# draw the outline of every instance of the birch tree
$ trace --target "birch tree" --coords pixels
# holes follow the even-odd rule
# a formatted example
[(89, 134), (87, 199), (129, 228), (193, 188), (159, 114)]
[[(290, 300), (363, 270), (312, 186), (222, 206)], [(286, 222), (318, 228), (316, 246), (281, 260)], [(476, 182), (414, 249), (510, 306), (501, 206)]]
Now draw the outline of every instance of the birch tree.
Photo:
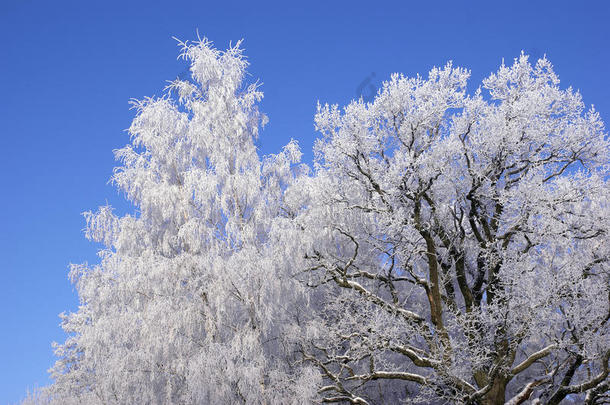
[(288, 144), (281, 153), (260, 160), (254, 142), (267, 117), (258, 111), (257, 102), (263, 97), (256, 83), (248, 85), (245, 81), (247, 63), (238, 44), (224, 52), (216, 51), (206, 39), (192, 44), (182, 43), (182, 56), (190, 63), (191, 80), (176, 80), (168, 86), (166, 95), (133, 102), (137, 114), (129, 130), (132, 143), (114, 153), (121, 163), (111, 180), (136, 208), (136, 214), (117, 217), (109, 206), (85, 213), (87, 238), (104, 244), (98, 265), (73, 265), (70, 274), (80, 297), (78, 312), (63, 316), (63, 327), (71, 336), (55, 350), (59, 358), (51, 373), (55, 381), (48, 391), (52, 403), (148, 404), (237, 403), (303, 403), (315, 392), (317, 371), (294, 364), (291, 345), (292, 308), (303, 305), (300, 285), (288, 277), (280, 259), (279, 244), (274, 242), (280, 232), (271, 220), (280, 214), (282, 191), (298, 171), (300, 152), (295, 141)]

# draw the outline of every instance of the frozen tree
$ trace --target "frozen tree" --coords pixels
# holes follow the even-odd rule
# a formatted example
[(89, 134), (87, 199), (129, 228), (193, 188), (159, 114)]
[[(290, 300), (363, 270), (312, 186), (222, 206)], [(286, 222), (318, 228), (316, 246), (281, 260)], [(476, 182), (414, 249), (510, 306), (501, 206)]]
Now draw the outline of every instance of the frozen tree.
[(171, 82), (165, 96), (133, 102), (137, 115), (129, 130), (133, 142), (115, 153), (122, 165), (116, 169), (112, 180), (137, 209), (136, 214), (117, 217), (109, 206), (85, 214), (87, 238), (104, 244), (99, 265), (73, 265), (71, 273), (81, 301), (77, 312), (63, 316), (63, 327), (71, 336), (55, 350), (59, 358), (51, 373), (56, 382), (46, 391), (50, 403), (134, 404), (139, 403), (303, 403), (315, 392), (318, 373), (310, 366), (301, 366), (294, 354), (291, 324), (296, 309), (304, 307), (302, 288), (284, 270), (279, 243), (274, 242), (283, 231), (271, 220), (281, 215), (282, 192), (299, 170), (300, 153), (295, 142), (289, 143), (280, 154), (259, 160), (254, 141), (266, 119), (255, 106), (262, 96), (257, 84), (245, 85), (246, 63), (238, 44), (224, 52), (217, 51), (205, 39), (193, 44), (182, 43), (182, 56), (190, 62), (192, 80)]
[(182, 56), (190, 62), (191, 79), (171, 82), (164, 96), (133, 102), (137, 113), (130, 128), (131, 144), (115, 152), (120, 164), (111, 179), (137, 209), (133, 215), (117, 216), (108, 205), (86, 215), (86, 237), (103, 244), (98, 265), (74, 265), (70, 273), (81, 299), (78, 311), (62, 316), (68, 340), (55, 348), (59, 359), (51, 371), (54, 383), (25, 402), (44, 404), (195, 404), (414, 403), (437, 404), (603, 403), (609, 399), (610, 317), (610, 231), (609, 144), (599, 115), (592, 109), (587, 111), (578, 92), (561, 88), (550, 63), (542, 58), (533, 67), (524, 54), (486, 79), (471, 96), (466, 91), (469, 72), (451, 65), (433, 69), (427, 78), (393, 75), (370, 103), (359, 100), (344, 107), (320, 105), (314, 122), (323, 137), (316, 142), (313, 171), (299, 163), (301, 153), (293, 140), (280, 153), (259, 159), (254, 141), (267, 118), (256, 107), (262, 96), (257, 84), (245, 83), (247, 63), (238, 45), (220, 53), (205, 39), (193, 44), (182, 43)]
[(286, 192), (285, 200), (301, 231), (290, 237), (301, 238), (307, 263), (302, 280), (325, 296), (318, 317), (310, 322), (317, 332), (308, 334), (300, 349), (304, 358), (320, 368), (325, 382), (319, 390), (321, 401), (360, 404), (408, 402), (427, 403), (519, 404), (529, 400), (550, 404), (573, 401), (590, 404), (608, 401), (610, 342), (610, 274), (608, 232), (610, 228), (609, 147), (600, 118), (593, 108), (586, 112), (580, 94), (569, 88), (563, 91), (549, 61), (541, 58), (533, 67), (523, 54), (510, 67), (503, 65), (472, 95), (466, 94), (468, 71), (448, 65), (433, 69), (427, 78), (393, 75), (370, 104), (356, 100), (341, 110), (336, 106), (319, 106), (315, 122), (323, 137), (315, 144), (316, 164), (314, 176), (301, 178)]

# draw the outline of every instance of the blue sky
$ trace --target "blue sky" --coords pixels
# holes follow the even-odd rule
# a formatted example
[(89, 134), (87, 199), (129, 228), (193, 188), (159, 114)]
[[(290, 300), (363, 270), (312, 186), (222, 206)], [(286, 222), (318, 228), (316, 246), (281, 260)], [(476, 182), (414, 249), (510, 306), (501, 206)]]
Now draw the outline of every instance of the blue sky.
[(111, 151), (129, 142), (125, 132), (135, 112), (129, 110), (128, 99), (161, 94), (166, 81), (180, 75), (187, 65), (175, 59), (179, 50), (173, 38), (196, 39), (196, 29), (223, 50), (230, 42), (244, 38), (243, 45), (250, 60), (252, 79), (261, 79), (265, 96), (261, 109), (271, 118), (259, 141), (262, 154), (275, 152), (292, 138), (298, 139), (309, 162), (314, 138), (313, 117), (317, 101), (343, 104), (363, 92), (365, 97), (394, 71), (415, 76), (449, 60), (472, 70), (472, 88), (499, 66), (503, 57), (508, 63), (523, 50), (536, 58), (546, 53), (565, 85), (580, 89), (587, 104), (594, 104), (606, 122), (610, 122), (609, 37), (610, 3), (546, 1), (466, 2), (372, 2), (308, 1), (296, 6), (283, 2), (176, 2), (163, 4), (150, 1), (114, 2), (0, 0), (0, 135), (2, 140), (0, 218), (0, 360), (0, 404), (17, 402), (30, 387), (48, 384), (47, 370), (54, 361), (50, 342), (64, 340), (57, 314), (78, 307), (77, 297), (67, 278), (68, 263), (96, 262), (96, 247), (83, 238), (84, 221), (80, 213), (108, 202), (121, 212), (130, 209), (121, 196), (107, 183), (115, 163)]

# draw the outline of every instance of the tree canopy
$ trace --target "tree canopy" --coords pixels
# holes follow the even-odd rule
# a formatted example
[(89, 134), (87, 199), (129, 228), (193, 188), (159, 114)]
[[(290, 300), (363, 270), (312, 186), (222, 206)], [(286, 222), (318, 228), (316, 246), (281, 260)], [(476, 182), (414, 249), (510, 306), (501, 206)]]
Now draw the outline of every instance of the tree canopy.
[(450, 64), (431, 70), (427, 78), (392, 75), (371, 102), (356, 99), (343, 108), (320, 104), (314, 121), (319, 134), (312, 168), (302, 163), (298, 143), (292, 139), (278, 154), (260, 157), (254, 143), (267, 119), (256, 107), (262, 96), (258, 84), (245, 81), (247, 63), (238, 44), (221, 53), (207, 39), (182, 44), (182, 56), (190, 62), (191, 78), (172, 81), (162, 97), (136, 101), (130, 144), (114, 153), (120, 163), (111, 180), (136, 208), (135, 214), (118, 217), (108, 205), (86, 214), (86, 237), (103, 244), (98, 265), (72, 265), (71, 276), (81, 300), (77, 311), (62, 316), (68, 339), (56, 347), (58, 361), (52, 370), (53, 384), (25, 401), (38, 403), (147, 404), (237, 403), (258, 404), (346, 403), (357, 404), (410, 403), (518, 404), (526, 402), (596, 404), (608, 400), (610, 346), (609, 141), (597, 111), (586, 108), (577, 90), (562, 88), (547, 58), (531, 63), (524, 53), (488, 77), (472, 95), (466, 91), (470, 72)]

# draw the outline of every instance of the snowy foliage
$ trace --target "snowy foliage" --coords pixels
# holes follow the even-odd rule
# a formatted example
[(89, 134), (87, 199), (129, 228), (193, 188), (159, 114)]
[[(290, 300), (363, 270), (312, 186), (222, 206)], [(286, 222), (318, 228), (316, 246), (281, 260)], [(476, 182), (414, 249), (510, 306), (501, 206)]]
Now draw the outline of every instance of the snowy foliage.
[(609, 393), (610, 320), (610, 230), (609, 145), (599, 114), (586, 109), (578, 91), (562, 89), (549, 61), (543, 58), (532, 65), (524, 54), (492, 74), (472, 96), (466, 93), (469, 71), (449, 65), (431, 70), (428, 78), (393, 75), (372, 102), (354, 101), (344, 108), (320, 104), (314, 121), (322, 136), (316, 143), (313, 171), (299, 163), (301, 153), (293, 140), (278, 154), (259, 159), (254, 141), (267, 118), (256, 109), (263, 93), (244, 81), (247, 64), (238, 45), (220, 53), (205, 40), (183, 46), (182, 56), (191, 62), (191, 81), (174, 80), (163, 97), (134, 102), (137, 114), (130, 129), (131, 144), (115, 152), (120, 163), (112, 181), (138, 209), (136, 214), (117, 218), (109, 206), (87, 214), (87, 238), (104, 244), (99, 265), (74, 265), (71, 274), (80, 298), (79, 311), (62, 317), (69, 338), (55, 349), (59, 359), (51, 372), (55, 383), (28, 401), (38, 403), (175, 403), (297, 404), (319, 402), (363, 404), (422, 403), (520, 404), (526, 401), (602, 403)]
[[(282, 191), (292, 180), (299, 155), (294, 141), (281, 153), (260, 162), (253, 142), (265, 117), (257, 110), (256, 103), (262, 96), (256, 85), (244, 86), (246, 63), (238, 46), (221, 53), (204, 40), (192, 45), (184, 44), (183, 56), (191, 62), (192, 82), (174, 81), (164, 97), (134, 102), (137, 114), (130, 129), (131, 144), (115, 152), (122, 165), (116, 169), (112, 180), (138, 209), (137, 215), (117, 218), (110, 207), (101, 207), (97, 213), (86, 213), (87, 225), (86, 236), (105, 245), (99, 265), (74, 265), (71, 273), (80, 297), (79, 311), (64, 317), (64, 329), (72, 336), (56, 349), (60, 359), (51, 372), (56, 381), (49, 391), (54, 403), (65, 403), (69, 398), (78, 403), (233, 403), (242, 402), (291, 403), (285, 398), (295, 398), (294, 404), (312, 397), (319, 377), (312, 367), (301, 367), (291, 351), (291, 309), (305, 298), (302, 287), (287, 274), (288, 267), (275, 259), (280, 253), (274, 241), (282, 231), (272, 220), (281, 216)], [(170, 97), (178, 94), (178, 102)]]

